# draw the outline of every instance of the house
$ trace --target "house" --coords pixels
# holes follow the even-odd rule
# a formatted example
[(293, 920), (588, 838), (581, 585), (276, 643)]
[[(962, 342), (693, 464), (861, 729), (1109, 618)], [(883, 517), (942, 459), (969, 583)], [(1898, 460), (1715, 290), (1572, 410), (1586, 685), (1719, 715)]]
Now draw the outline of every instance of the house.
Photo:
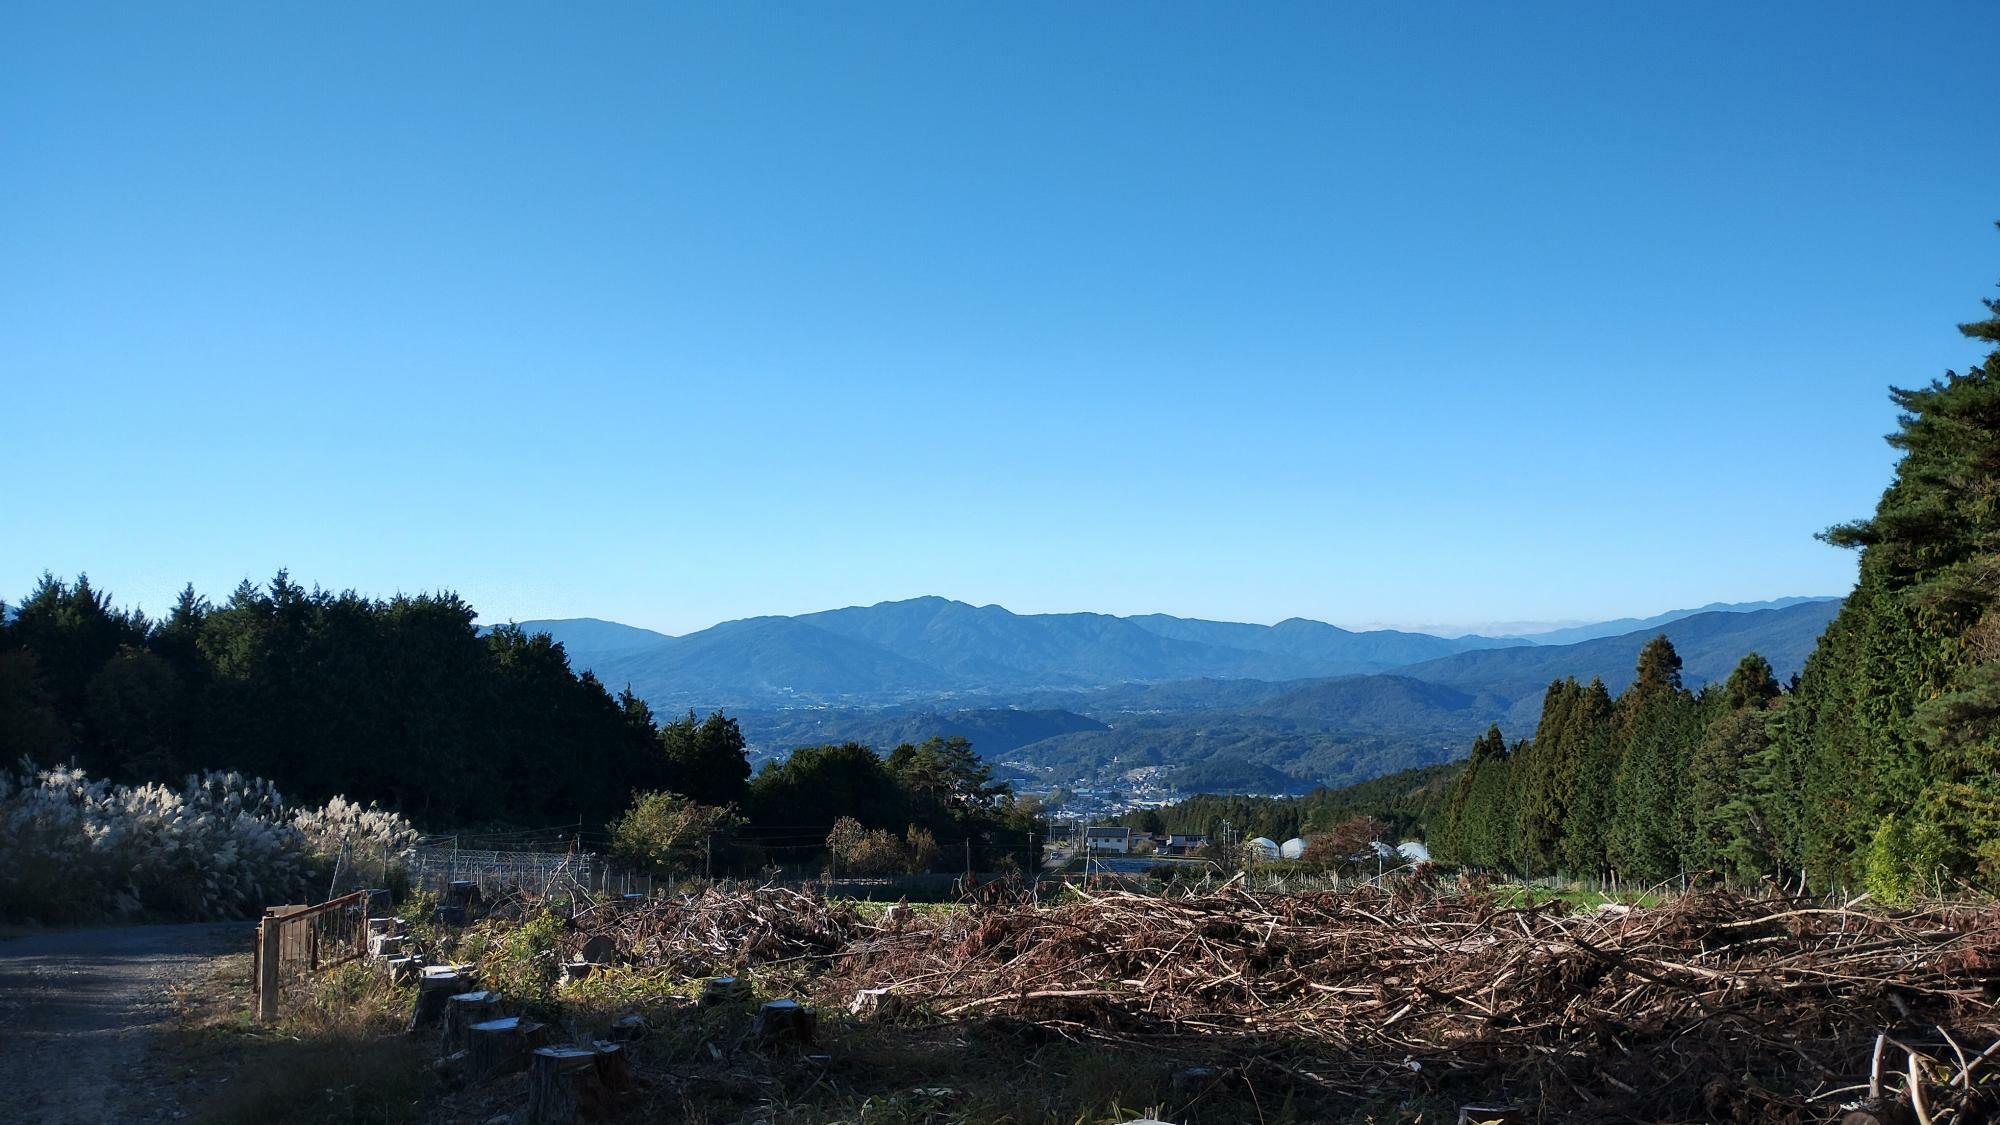
[(1114, 852), (1120, 854), (1128, 854), (1131, 849), (1132, 829), (1125, 827), (1091, 827), (1086, 830), (1086, 849), (1095, 852)]
[(1167, 836), (1164, 849), (1169, 855), (1188, 855), (1208, 846), (1211, 838), (1205, 834), (1183, 833), (1172, 833)]

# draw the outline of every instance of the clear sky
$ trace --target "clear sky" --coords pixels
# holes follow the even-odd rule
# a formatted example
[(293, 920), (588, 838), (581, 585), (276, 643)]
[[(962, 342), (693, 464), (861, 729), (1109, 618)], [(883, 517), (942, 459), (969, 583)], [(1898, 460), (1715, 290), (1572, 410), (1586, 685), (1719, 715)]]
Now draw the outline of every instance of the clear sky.
[(2000, 276), (2000, 155), (1985, 132), (2000, 4), (1953, 4), (495, 4), (5, 4), (0, 15), (0, 595), (15, 601), (42, 571), (86, 572), (124, 601), (159, 610), (185, 580), (213, 596), (287, 566), (299, 580), (379, 594), (453, 587), (494, 620), (592, 615), (679, 633), (724, 619), (936, 593), (1016, 609), (1455, 624), (1623, 616), (1706, 602), (1846, 591), (1854, 561), (1811, 536), (1871, 508), (1892, 467), (1886, 390), (1979, 358), (1954, 332)]

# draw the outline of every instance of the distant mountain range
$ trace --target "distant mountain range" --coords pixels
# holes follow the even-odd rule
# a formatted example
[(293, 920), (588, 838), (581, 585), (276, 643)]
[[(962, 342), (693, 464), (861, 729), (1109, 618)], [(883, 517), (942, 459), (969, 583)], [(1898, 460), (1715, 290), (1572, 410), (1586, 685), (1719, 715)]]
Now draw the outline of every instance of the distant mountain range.
[(1735, 603), (1712, 603), (1696, 608), (1675, 610), (1645, 618), (1622, 618), (1578, 626), (1561, 628), (1525, 634), (1525, 638), (1539, 645), (1565, 645), (1595, 639), (1654, 629), (1691, 616), (1710, 613), (1742, 613), (1784, 608), (1807, 603), (1835, 601), (1840, 599), (1824, 597), (1787, 597), (1757, 602)]
[(1776, 608), (1832, 603), (1832, 599), (1783, 598), (1780, 602), (1713, 606), (1572, 629), (1533, 638), (1445, 637), (1392, 630), (1353, 631), (1297, 617), (1270, 626), (1153, 615), (1125, 617), (1091, 613), (1025, 615), (933, 596), (787, 617), (771, 616), (732, 621), (679, 637), (596, 619), (527, 621), (521, 627), (562, 641), (575, 667), (589, 668), (610, 685), (628, 685), (657, 706), (767, 707), (828, 704), (873, 707), (952, 696), (989, 697), (1047, 690), (1085, 690), (1201, 679), (1282, 681), (1377, 673), (1435, 665), (1449, 676), (1450, 660), (1463, 654), (1504, 652), (1651, 629), (1697, 616), (1750, 614)]
[(1830, 597), (1721, 605), (1584, 626), (1531, 637), (1446, 637), (1393, 630), (1355, 631), (1295, 618), (1271, 626), (1152, 615), (1124, 617), (1087, 613), (1027, 615), (933, 597), (796, 616), (747, 618), (678, 637), (595, 619), (521, 622), (521, 628), (554, 636), (578, 668), (589, 668), (614, 689), (627, 684), (661, 711), (725, 707), (738, 715), (758, 754), (778, 754), (802, 744), (853, 739), (884, 747), (937, 734), (964, 734), (985, 755), (1016, 770), (1066, 779), (1114, 774), (1148, 764), (1177, 768), (1193, 777), (1240, 776), (1248, 786), (1290, 777), (1299, 785), (1349, 782), (1462, 754), (1471, 737), (1495, 721), (1514, 738), (1532, 733), (1545, 687), (1560, 677), (1602, 678), (1614, 693), (1628, 683), (1641, 646), (1663, 632), (1677, 645), (1690, 687), (1726, 676), (1746, 652), (1759, 651), (1784, 678), (1796, 672), (1841, 603)]

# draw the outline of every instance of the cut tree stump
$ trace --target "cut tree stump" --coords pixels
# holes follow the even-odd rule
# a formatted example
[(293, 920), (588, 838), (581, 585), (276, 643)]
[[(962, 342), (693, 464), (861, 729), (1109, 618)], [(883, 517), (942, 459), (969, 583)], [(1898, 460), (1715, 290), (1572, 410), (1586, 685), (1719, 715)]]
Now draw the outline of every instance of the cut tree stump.
[(575, 983), (586, 979), (591, 976), (598, 966), (586, 961), (570, 961), (562, 965), (564, 982)]
[(632, 1084), (628, 1064), (628, 1055), (621, 1044), (597, 1040), (592, 1046), (596, 1057), (595, 1062), (599, 1081), (607, 1091), (617, 1093), (630, 1089)]
[(581, 1114), (601, 1112), (609, 1101), (598, 1073), (597, 1051), (593, 1048), (564, 1045), (539, 1047), (529, 1057), (527, 1121), (532, 1125), (574, 1122)]
[(616, 1043), (636, 1042), (644, 1038), (650, 1029), (643, 1015), (635, 1013), (623, 1017), (613, 1023), (609, 1032), (609, 1041)]
[(609, 936), (600, 934), (592, 937), (583, 944), (578, 954), (578, 960), (595, 965), (609, 965), (617, 962), (618, 950), (616, 941)]
[(752, 994), (750, 981), (734, 976), (724, 975), (709, 978), (705, 981), (700, 1002), (705, 1005), (739, 1002), (749, 1000)]
[(370, 955), (379, 959), (402, 955), (403, 937), (393, 933), (384, 932), (372, 934), (368, 939)]
[(804, 1046), (813, 1044), (816, 1031), (816, 1012), (790, 999), (781, 999), (768, 1002), (761, 1006), (752, 1027), (752, 1034), (761, 1044), (770, 1045), (788, 1043)]
[(468, 1031), (471, 1026), (490, 1021), (499, 1017), (500, 996), (492, 991), (481, 990), (448, 996), (445, 1007), (444, 1030), (444, 1049), (447, 1053), (467, 1047)]
[(516, 1069), (525, 1061), (529, 1052), (545, 1044), (549, 1035), (545, 1025), (516, 1016), (492, 1020), (472, 1025), (467, 1029), (468, 1071), (473, 1080), (483, 1080)]
[(415, 982), (419, 966), (412, 956), (399, 956), (385, 959), (384, 965), (391, 985), (399, 986)]

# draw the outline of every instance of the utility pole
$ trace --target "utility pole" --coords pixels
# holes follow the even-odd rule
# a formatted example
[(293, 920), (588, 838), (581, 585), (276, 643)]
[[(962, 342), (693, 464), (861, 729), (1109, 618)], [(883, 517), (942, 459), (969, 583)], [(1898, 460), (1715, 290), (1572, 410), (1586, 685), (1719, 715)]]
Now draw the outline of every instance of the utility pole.
[(705, 880), (712, 880), (712, 853), (713, 833), (705, 835), (704, 876)]

